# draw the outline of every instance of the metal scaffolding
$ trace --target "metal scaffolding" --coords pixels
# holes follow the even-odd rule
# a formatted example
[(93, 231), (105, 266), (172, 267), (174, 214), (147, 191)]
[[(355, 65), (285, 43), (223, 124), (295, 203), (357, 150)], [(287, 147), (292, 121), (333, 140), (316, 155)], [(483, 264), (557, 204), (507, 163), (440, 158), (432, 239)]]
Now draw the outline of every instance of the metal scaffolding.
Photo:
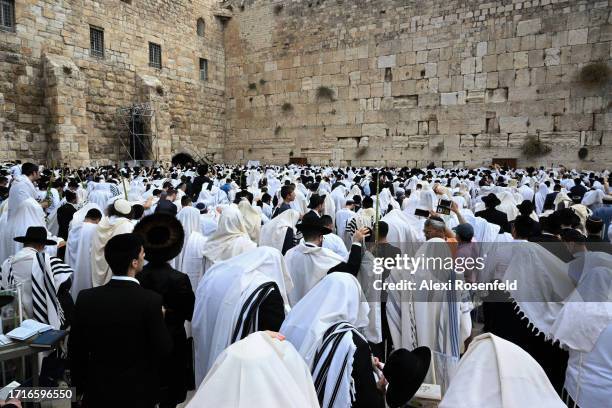
[(128, 157), (135, 162), (151, 161), (156, 162), (158, 161), (157, 135), (152, 132), (152, 124), (156, 115), (149, 102), (148, 103), (134, 104), (130, 107), (118, 109), (119, 120), (124, 131), (118, 132), (119, 141), (127, 153)]

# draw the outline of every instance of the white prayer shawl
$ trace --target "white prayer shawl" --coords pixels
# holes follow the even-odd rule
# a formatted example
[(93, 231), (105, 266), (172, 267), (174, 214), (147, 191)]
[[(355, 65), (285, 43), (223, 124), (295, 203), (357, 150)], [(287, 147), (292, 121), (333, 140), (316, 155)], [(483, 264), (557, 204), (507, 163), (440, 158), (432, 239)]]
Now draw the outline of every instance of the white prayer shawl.
[[(324, 368), (328, 369), (326, 380), (318, 396), (324, 395), (322, 407), (350, 407), (353, 387), (351, 378), (353, 359), (356, 348), (352, 338), (353, 332), (351, 328), (357, 329), (365, 327), (368, 323), (367, 313), (369, 309), (367, 303), (362, 301), (362, 290), (356, 278), (346, 273), (333, 273), (326, 276), (299, 302), (294, 306), (281, 327), (280, 332), (286, 336), (286, 340), (293, 344), (313, 372), (313, 377), (317, 378)], [(339, 342), (336, 350), (332, 356), (329, 348), (321, 349), (326, 331), (336, 324), (342, 324), (337, 333)], [(327, 357), (331, 357), (331, 364), (324, 367), (323, 363)], [(316, 356), (317, 351), (322, 353), (317, 365)], [(335, 394), (336, 397), (332, 404), (331, 398)], [(338, 387), (336, 393), (332, 392)]]
[(355, 216), (355, 212), (352, 211), (347, 208), (342, 208), (336, 212), (336, 217), (335, 222), (336, 228), (336, 232), (339, 237), (343, 239), (344, 242), (347, 249), (350, 247), (350, 238), (346, 232), (346, 229), (348, 221)]
[(91, 251), (93, 238), (97, 230), (97, 224), (81, 222), (75, 224), (73, 218), (73, 224), (70, 230), (66, 247), (66, 262), (74, 271), (71, 294), (75, 302), (78, 294), (82, 290), (92, 288), (91, 257)]
[(307, 199), (305, 194), (304, 194), (300, 191), (296, 189), (295, 192), (295, 198), (290, 204), (291, 208), (298, 211), (300, 214), (304, 214), (309, 211), (308, 210), (308, 199)]
[(210, 237), (208, 241), (203, 255), (206, 259), (207, 265), (211, 265), (217, 262), (229, 259), (248, 250), (256, 247), (256, 244), (250, 239), (241, 214), (236, 206), (227, 206), (221, 213), (217, 230)]
[(592, 190), (586, 192), (581, 202), (581, 204), (586, 206), (593, 210), (601, 206), (603, 203), (604, 192), (600, 190), (596, 189)]
[(78, 223), (82, 223), (84, 220), (86, 215), (91, 209), (95, 209), (99, 210), (103, 215), (104, 213), (104, 209), (98, 205), (97, 204), (88, 202), (87, 204), (86, 204), (75, 212), (71, 221), (70, 227)]
[(341, 185), (342, 186), (337, 186), (331, 193), (331, 198), (333, 199), (335, 206), (336, 209), (340, 209), (344, 207), (345, 206), (346, 198), (346, 190), (347, 190), (345, 186)]
[(292, 291), (289, 292), (289, 301), (292, 307), (301, 299), (322, 279), (326, 276), (329, 270), (345, 260), (329, 249), (327, 249), (302, 242), (285, 253), (285, 261), (294, 286)]
[(296, 225), (299, 220), (300, 215), (296, 210), (290, 209), (283, 212), (271, 220), (262, 227), (259, 241), (259, 245), (272, 247), (282, 251), (287, 231), (290, 228), (294, 230), (294, 235)]
[(520, 204), (514, 200), (514, 197), (510, 191), (503, 191), (498, 194), (498, 198), (500, 199), (501, 203), (495, 208), (498, 210), (504, 212), (507, 216), (509, 222), (514, 221), (519, 214), (520, 214), (516, 204)]
[(247, 322), (247, 316), (254, 316), (254, 331), (258, 331), (256, 317), (258, 304), (253, 304), (250, 298), (263, 285), (273, 282), (277, 285), (284, 302), (287, 307), (287, 293), (292, 287), (291, 279), (286, 269), (281, 253), (273, 248), (263, 247), (253, 249), (223, 262), (219, 262), (209, 269), (198, 284), (192, 325), (195, 351), (196, 385), (200, 384), (212, 366), (218, 355), (231, 344), (249, 334), (249, 327), (243, 327)]
[(9, 219), (13, 219), (17, 214), (22, 203), (29, 198), (36, 200), (38, 192), (29, 178), (24, 175), (19, 175), (12, 182), (9, 192), (8, 203)]
[(520, 408), (527, 407), (550, 408), (566, 408), (549, 381), (547, 376), (539, 364), (526, 352), (512, 343), (494, 335), (487, 333), (479, 336), (474, 339), (459, 364), (455, 375), (438, 408)]
[(419, 238), (419, 236), (412, 226), (412, 222), (409, 218), (402, 210), (394, 209), (385, 215), (381, 220), (387, 223), (389, 227), (389, 230), (387, 236), (387, 241), (400, 249), (402, 253), (406, 253), (411, 254), (415, 253), (420, 245), (419, 242), (423, 242)]
[[(592, 351), (600, 335), (612, 321), (612, 255), (601, 252), (587, 252), (585, 256), (580, 278), (576, 288), (566, 300), (557, 318), (554, 322), (551, 330), (553, 339), (560, 342), (564, 346), (575, 351), (587, 353)], [(582, 263), (582, 260), (572, 261)]]
[(335, 219), (336, 207), (333, 199), (330, 194), (325, 195), (323, 213), (325, 215), (329, 215), (332, 219), (332, 220), (335, 224)]
[(174, 258), (171, 262), (172, 267), (184, 273), (188, 273), (183, 268), (183, 261), (185, 257), (186, 249), (189, 241), (193, 233), (201, 234), (201, 220), (199, 211), (193, 207), (185, 207), (178, 212), (177, 217), (183, 227), (185, 240), (183, 247), (178, 256)]
[(241, 212), (245, 227), (247, 229), (250, 239), (254, 242), (258, 242), (260, 234), (261, 226), (262, 221), (260, 213), (254, 208), (246, 198), (243, 198), (238, 205), (238, 208)]
[[(61, 285), (72, 277), (73, 273), (69, 266), (61, 262), (60, 258), (54, 258), (43, 252), (38, 252), (31, 248), (25, 248), (3, 263), (0, 278), (0, 287), (5, 290), (16, 284), (23, 283), (23, 306), (26, 316), (51, 326), (58, 331), (65, 322), (63, 310), (57, 297), (58, 291)], [(19, 267), (31, 267), (29, 275), (25, 270), (18, 271), (13, 269)]]
[(28, 228), (33, 226), (46, 227), (45, 218), (45, 214), (39, 203), (34, 198), (28, 198), (18, 204), (18, 208), (14, 211), (11, 211), (11, 201), (6, 214), (5, 222), (0, 223), (2, 227), (0, 230), (1, 245), (0, 252), (0, 262), (20, 251), (23, 247), (23, 244), (14, 241), (14, 237), (25, 236)]
[[(468, 330), (463, 330), (460, 325), (464, 323), (469, 324), (468, 320), (463, 318), (455, 291), (424, 291), (413, 292), (407, 291), (388, 291), (387, 314), (391, 335), (395, 346), (411, 350), (421, 346), (426, 346), (448, 358), (458, 358), (463, 342), (469, 336)], [(389, 282), (399, 282), (403, 279), (416, 281), (416, 288), (420, 287), (422, 281), (447, 282), (451, 279), (452, 273), (435, 263), (428, 268), (426, 264), (419, 268), (411, 276), (410, 271), (393, 269), (389, 278)], [(424, 243), (415, 256), (416, 259), (449, 259), (451, 255), (450, 248), (444, 240), (435, 238)], [(432, 381), (431, 369), (427, 381)]]
[(236, 408), (264, 407), (269, 408), (318, 408), (319, 406), (310, 370), (290, 342), (274, 339), (264, 332), (256, 332), (246, 338), (231, 345), (219, 355), (210, 371), (187, 406), (187, 408), (215, 407)]
[(532, 201), (534, 197), (534, 192), (533, 188), (528, 185), (522, 184), (518, 189), (521, 194), (522, 194), (523, 198), (523, 200)]
[(346, 261), (347, 261), (349, 256), (349, 252), (346, 247), (344, 241), (337, 235), (333, 233), (330, 233), (323, 236), (323, 240), (322, 247), (328, 249), (332, 251), (338, 255)]
[(204, 237), (208, 237), (212, 236), (218, 227), (218, 221), (214, 213), (200, 214), (201, 222), (201, 232)]
[(109, 240), (114, 236), (132, 232), (134, 228), (134, 224), (129, 219), (122, 217), (110, 217), (104, 216), (97, 226), (96, 232), (93, 237), (91, 251), (91, 262), (92, 284), (95, 287), (106, 284), (110, 279), (112, 274), (104, 256), (104, 249)]
[(571, 294), (575, 287), (568, 274), (568, 265), (542, 246), (536, 243), (524, 241), (519, 244), (514, 244), (512, 248), (512, 261), (507, 268), (504, 279), (518, 282), (518, 288), (510, 291), (511, 296), (516, 303), (519, 311), (523, 313), (525, 318), (531, 323), (533, 331), (537, 334), (542, 331), (547, 339), (552, 338), (552, 327), (563, 306), (563, 301)]
[(182, 257), (180, 263), (180, 271), (186, 274), (189, 278), (191, 283), (191, 287), (195, 290), (204, 271), (204, 259), (203, 255), (207, 242), (207, 238), (202, 235), (199, 231), (193, 231), (187, 240), (181, 253)]
[(535, 202), (536, 212), (538, 215), (542, 213), (545, 200), (548, 193), (548, 188), (545, 183), (540, 183), (538, 191), (535, 195)]

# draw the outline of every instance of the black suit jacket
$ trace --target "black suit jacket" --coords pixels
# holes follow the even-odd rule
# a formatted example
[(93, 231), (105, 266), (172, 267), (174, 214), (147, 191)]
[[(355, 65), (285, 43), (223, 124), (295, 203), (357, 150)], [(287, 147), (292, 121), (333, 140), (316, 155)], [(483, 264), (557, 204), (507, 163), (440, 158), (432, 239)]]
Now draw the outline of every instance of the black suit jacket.
[(159, 391), (159, 374), (161, 363), (168, 358), (172, 348), (172, 342), (162, 316), (162, 298), (154, 292), (143, 288), (137, 283), (132, 281), (111, 280), (107, 285), (81, 291), (77, 298), (68, 347), (72, 381), (78, 393), (84, 393), (84, 406), (89, 408), (126, 407), (151, 408), (157, 403)]
[(506, 232), (510, 233), (511, 231), (510, 225), (506, 214), (494, 208), (487, 208), (487, 209), (475, 213), (475, 216), (483, 218), (489, 222), (500, 226), (501, 228), (499, 232), (500, 234)]

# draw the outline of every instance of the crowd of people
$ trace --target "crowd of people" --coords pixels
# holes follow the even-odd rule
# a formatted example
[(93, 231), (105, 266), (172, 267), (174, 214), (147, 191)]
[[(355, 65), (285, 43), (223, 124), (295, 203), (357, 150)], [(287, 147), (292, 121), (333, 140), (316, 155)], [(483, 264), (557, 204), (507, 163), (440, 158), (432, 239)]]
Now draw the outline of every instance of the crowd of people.
[[(69, 331), (66, 343), (48, 357), (67, 362), (63, 375), (77, 391), (82, 407), (173, 407), (186, 402), (188, 407), (407, 407), (424, 383), (439, 387), (438, 404), (443, 408), (518, 407), (527, 406), (589, 408), (608, 406), (612, 381), (612, 201), (607, 171), (584, 171), (560, 167), (515, 169), (496, 167), (474, 169), (283, 166), (189, 165), (144, 167), (116, 166), (69, 168), (17, 162), (0, 166), (0, 290), (21, 290), (20, 315)], [(482, 283), (517, 282), (499, 290), (462, 290), (455, 282)], [(440, 284), (426, 290), (395, 290), (406, 282)], [(399, 260), (403, 255), (418, 261), (411, 270), (383, 260)], [(427, 260), (451, 260), (450, 266)]]

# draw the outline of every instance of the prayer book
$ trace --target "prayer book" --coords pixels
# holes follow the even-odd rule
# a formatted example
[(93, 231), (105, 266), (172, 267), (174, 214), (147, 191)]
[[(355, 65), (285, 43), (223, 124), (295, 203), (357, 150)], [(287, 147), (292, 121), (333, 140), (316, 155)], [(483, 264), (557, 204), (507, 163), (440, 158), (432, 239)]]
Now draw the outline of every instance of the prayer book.
[(20, 326), (7, 333), (7, 336), (13, 339), (22, 341), (27, 339), (33, 336), (38, 334), (52, 329), (52, 326), (31, 319), (27, 319), (22, 322)]
[(47, 349), (52, 349), (66, 336), (67, 332), (64, 330), (48, 330), (39, 335), (30, 345), (31, 347)]
[(434, 384), (429, 384), (423, 383), (415, 394), (415, 398), (434, 400), (440, 401), (442, 398), (440, 385)]

